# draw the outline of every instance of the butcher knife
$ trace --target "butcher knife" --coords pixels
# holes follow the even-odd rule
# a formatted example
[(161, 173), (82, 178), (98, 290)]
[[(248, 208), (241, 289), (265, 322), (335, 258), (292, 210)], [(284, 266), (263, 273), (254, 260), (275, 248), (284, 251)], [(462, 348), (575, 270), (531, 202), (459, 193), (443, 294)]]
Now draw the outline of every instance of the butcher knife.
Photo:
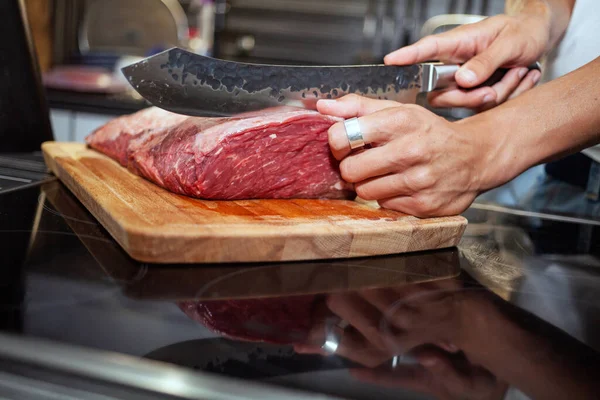
[[(296, 66), (251, 64), (222, 60), (200, 55), (178, 48), (172, 48), (122, 68), (122, 72), (135, 90), (153, 105), (176, 113), (195, 116), (214, 115), (230, 115), (284, 105), (315, 109), (316, 100), (337, 98), (353, 93), (372, 98), (393, 100), (404, 103), (416, 103), (417, 94), (447, 88), (456, 84), (453, 78), (460, 65), (447, 65), (439, 63), (423, 63), (406, 66), (367, 65), (345, 66)], [(499, 81), (508, 70), (500, 68), (484, 85), (490, 85)], [(537, 63), (529, 69), (541, 69)]]

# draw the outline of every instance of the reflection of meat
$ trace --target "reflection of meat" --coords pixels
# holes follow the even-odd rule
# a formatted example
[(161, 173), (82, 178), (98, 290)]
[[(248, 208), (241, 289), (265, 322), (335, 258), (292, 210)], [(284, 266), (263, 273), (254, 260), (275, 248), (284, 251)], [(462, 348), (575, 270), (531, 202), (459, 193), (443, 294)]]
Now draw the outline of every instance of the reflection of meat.
[(179, 302), (180, 308), (191, 318), (201, 323), (213, 331), (229, 338), (247, 341), (256, 341), (280, 344), (298, 343), (304, 341), (307, 337), (312, 324), (312, 313), (315, 302), (315, 296), (296, 296), (296, 297), (261, 299), (233, 300), (225, 300), (201, 302), (189, 301)]
[(91, 147), (117, 160), (133, 172), (173, 192), (199, 198), (213, 199), (296, 198), (346, 198), (353, 194), (349, 185), (343, 182), (339, 173), (337, 161), (333, 158), (329, 149), (327, 130), (338, 119), (307, 110), (289, 107), (280, 107), (241, 115), (231, 118), (213, 118), (187, 117), (154, 108), (144, 110), (132, 115), (115, 119), (92, 133), (86, 140)]

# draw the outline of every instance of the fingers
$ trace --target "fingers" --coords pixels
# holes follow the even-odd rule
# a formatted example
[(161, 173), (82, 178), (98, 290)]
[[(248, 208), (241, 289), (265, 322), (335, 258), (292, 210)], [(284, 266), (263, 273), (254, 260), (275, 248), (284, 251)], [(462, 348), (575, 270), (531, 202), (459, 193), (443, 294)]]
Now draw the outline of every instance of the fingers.
[(329, 354), (319, 346), (317, 345), (302, 343), (295, 343), (297, 344), (293, 344), (294, 351), (299, 354), (319, 354), (325, 356)]
[(476, 55), (464, 64), (456, 73), (455, 78), (459, 86), (466, 88), (471, 88), (481, 84), (487, 80), (496, 70), (502, 66), (513, 57), (512, 43), (500, 40), (496, 40), (484, 51)]
[[(382, 315), (385, 315), (388, 311), (394, 304), (398, 300), (399, 296), (396, 290), (389, 289), (385, 290), (383, 289), (368, 289), (360, 292), (361, 297), (363, 298), (372, 305), (377, 308)], [(412, 285), (407, 286), (412, 288)]]
[(497, 95), (496, 104), (500, 104), (507, 100), (510, 94), (514, 92), (528, 72), (527, 68), (522, 67), (520, 68), (513, 68), (509, 70), (501, 80), (491, 87), (496, 91)]
[[(385, 108), (368, 115), (363, 116), (359, 118), (359, 124), (364, 141), (368, 144), (385, 144), (393, 138), (419, 126), (419, 119), (416, 113), (410, 111), (412, 106), (395, 103), (397, 106), (393, 108)], [(333, 125), (329, 130), (329, 142), (332, 153), (336, 159), (340, 160), (347, 156), (351, 151), (350, 146), (345, 127), (343, 121)]]
[(411, 188), (407, 183), (405, 174), (400, 174), (397, 173), (358, 182), (355, 185), (355, 190), (359, 198), (366, 200), (374, 200), (385, 199), (397, 196), (409, 196), (414, 192), (415, 188)]
[(470, 90), (466, 90), (458, 88), (454, 88), (443, 90), (430, 92), (428, 95), (429, 104), (434, 107), (443, 107), (448, 108), (452, 107), (477, 108), (489, 103), (495, 104), (495, 102), (497, 95), (494, 89), (488, 86)]
[(529, 90), (533, 88), (539, 81), (541, 77), (541, 72), (538, 70), (531, 70), (520, 83), (518, 87), (511, 93), (508, 99), (512, 99)]
[[(362, 365), (366, 367), (373, 368), (380, 365), (392, 357), (389, 353), (377, 349), (356, 331), (348, 330), (344, 333), (336, 350), (335, 355)], [(325, 356), (331, 355), (318, 346), (310, 344), (294, 344), (294, 351), (299, 354), (319, 354)]]
[[(356, 154), (352, 154), (343, 159), (340, 164), (340, 173), (345, 181), (351, 183), (359, 182), (369, 178), (388, 174), (398, 168), (398, 164), (394, 159), (394, 154), (388, 153), (395, 153), (385, 146), (372, 148)], [(372, 200), (367, 198), (362, 198), (366, 200)]]
[(373, 368), (378, 366), (390, 359), (392, 356), (389, 352), (377, 348), (366, 338), (358, 332), (351, 330), (347, 330), (344, 334), (336, 351), (336, 355), (350, 360), (359, 363), (364, 366)]
[[(428, 166), (416, 167), (405, 173), (394, 173), (365, 180), (353, 181), (356, 182), (355, 186), (355, 190), (359, 197), (365, 200), (374, 200), (385, 199), (398, 196), (408, 196), (412, 194), (426, 189), (434, 185), (436, 181), (428, 171)], [(362, 175), (370, 175), (368, 171)], [(365, 170), (364, 166), (369, 164), (362, 164)], [(406, 165), (406, 169), (411, 165)], [(349, 159), (345, 159), (344, 162)]]
[(417, 217), (427, 217), (432, 212), (426, 204), (423, 204), (413, 197), (409, 196), (399, 196), (395, 197), (385, 199), (378, 200), (378, 204), (382, 207), (388, 209), (398, 211), (404, 213), (408, 215), (413, 215)]
[(481, 24), (473, 24), (469, 26), (465, 25), (440, 34), (426, 36), (413, 44), (397, 50), (385, 56), (383, 61), (387, 65), (408, 65), (421, 62), (430, 61), (446, 61), (461, 62), (466, 60), (466, 58), (458, 60), (456, 56), (464, 56), (469, 57), (474, 54), (475, 48), (473, 39), (473, 32), (480, 29), (476, 26)]
[(506, 41), (494, 40), (501, 26), (491, 18), (482, 22), (462, 26), (441, 34), (428, 36), (409, 46), (400, 49), (387, 55), (383, 61), (389, 65), (405, 65), (434, 60), (457, 63), (465, 62), (457, 72), (455, 78), (460, 87), (471, 88), (479, 85), (484, 82), (501, 66), (513, 57), (513, 44)]
[(505, 102), (509, 97), (519, 86), (525, 76), (528, 72), (527, 68), (522, 67), (518, 68), (513, 68), (508, 71), (501, 80), (491, 87), (497, 93), (495, 101), (482, 104), (478, 111), (484, 111)]
[(470, 364), (467, 359), (454, 357), (438, 349), (432, 348), (426, 348), (413, 353), (418, 362), (422, 365), (434, 376), (436, 380), (443, 382), (445, 390), (454, 398), (468, 397), (471, 398), (496, 398), (496, 396), (491, 396), (492, 393), (497, 392), (503, 393), (503, 385), (498, 385), (495, 377), (488, 371), (480, 367)]
[(448, 392), (458, 395), (467, 393), (471, 385), (470, 379), (456, 368), (448, 355), (441, 351), (433, 348), (428, 348), (428, 349), (417, 352), (413, 354), (420, 364), (422, 365), (435, 376), (436, 380), (442, 381)]
[(416, 146), (410, 149), (401, 140), (346, 156), (340, 163), (340, 171), (343, 179), (349, 183), (361, 182), (361, 191), (365, 200), (374, 200), (384, 198), (383, 193), (392, 193), (388, 197), (406, 192), (410, 192), (427, 187), (431, 182), (427, 167), (416, 168), (406, 175), (395, 176), (385, 176), (393, 172), (400, 172), (424, 162), (423, 150)]
[(381, 320), (381, 314), (377, 309), (367, 302), (362, 299), (356, 294), (335, 294), (328, 297), (327, 304), (332, 312), (347, 322), (377, 348), (381, 350), (386, 350), (386, 346), (381, 339), (379, 332), (379, 327)]
[(428, 94), (428, 100), (430, 105), (434, 107), (462, 107), (474, 109), (480, 112), (491, 108), (517, 96), (534, 87), (541, 77), (541, 73), (537, 70), (530, 71), (526, 68), (520, 67), (509, 70), (500, 81), (490, 87), (483, 87), (471, 90), (466, 90), (458, 88), (453, 88), (445, 90), (432, 92)]
[(451, 53), (456, 49), (457, 43), (451, 40), (447, 40), (446, 36), (442, 34), (443, 35), (434, 35), (423, 38), (411, 45), (399, 49), (389, 54), (384, 57), (384, 63), (387, 65), (408, 65), (428, 61), (441, 59), (443, 53)]
[(458, 196), (452, 196), (450, 201), (446, 198), (438, 196), (424, 195), (417, 193), (410, 196), (400, 196), (386, 199), (378, 200), (378, 204), (384, 208), (397, 211), (402, 213), (420, 218), (449, 216), (453, 215), (457, 215), (461, 213), (469, 207), (475, 197), (472, 193), (464, 193)]
[(400, 103), (394, 101), (373, 99), (353, 94), (349, 94), (338, 99), (326, 100), (319, 100), (317, 103), (317, 109), (320, 113), (339, 117), (347, 119), (355, 117), (359, 117), (370, 114), (383, 109), (392, 107), (396, 107), (400, 105)]

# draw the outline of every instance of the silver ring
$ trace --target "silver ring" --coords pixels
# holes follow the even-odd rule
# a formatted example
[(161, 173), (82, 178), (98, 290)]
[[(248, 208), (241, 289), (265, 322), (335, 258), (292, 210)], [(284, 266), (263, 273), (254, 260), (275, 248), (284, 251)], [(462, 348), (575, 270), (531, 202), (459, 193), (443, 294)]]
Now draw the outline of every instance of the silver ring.
[(331, 320), (326, 322), (326, 338), (324, 344), (320, 347), (325, 351), (330, 354), (335, 354), (338, 348), (342, 338), (344, 331), (348, 325), (348, 322), (341, 320), (335, 325)]
[(360, 127), (359, 121), (356, 117), (344, 121), (344, 124), (348, 141), (349, 139), (350, 148), (353, 149), (364, 147), (365, 143)]

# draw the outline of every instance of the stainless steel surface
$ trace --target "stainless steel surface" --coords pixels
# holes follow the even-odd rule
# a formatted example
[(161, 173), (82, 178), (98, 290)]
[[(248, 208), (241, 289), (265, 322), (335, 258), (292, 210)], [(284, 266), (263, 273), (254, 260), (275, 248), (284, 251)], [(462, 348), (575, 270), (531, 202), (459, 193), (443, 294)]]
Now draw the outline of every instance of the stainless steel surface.
[(163, 363), (120, 354), (61, 344), (52, 341), (19, 337), (0, 333), (0, 359), (27, 364), (33, 368), (46, 368), (92, 379), (103, 381), (109, 384), (117, 384), (185, 399), (257, 399), (261, 400), (278, 399), (334, 399), (335, 397), (304, 392), (297, 390), (271, 386), (199, 372), (192, 372), (187, 369)]
[[(396, 49), (414, 42), (420, 38), (421, 27), (426, 20), (436, 15), (448, 13), (450, 0), (429, 1), (419, 0), (339, 0), (273, 1), (229, 0), (227, 10), (223, 16), (224, 24), (219, 36), (218, 56), (222, 58), (265, 63), (304, 63), (336, 65), (343, 64), (367, 64), (380, 63), (384, 55)], [(481, 13), (485, 15), (493, 15), (502, 12), (504, 5), (502, 0), (487, 1), (473, 1), (473, 11), (468, 11), (463, 1), (457, 1), (453, 13)], [(241, 49), (235, 44), (243, 36), (252, 36), (256, 45), (250, 50)]]
[(427, 20), (422, 26), (420, 34), (423, 37), (444, 32), (452, 29), (461, 25), (479, 22), (487, 17), (486, 16), (466, 14), (441, 14), (433, 17)]
[(455, 82), (454, 76), (459, 67), (458, 65), (427, 64), (424, 64), (424, 68), (421, 92), (430, 92), (437, 89), (446, 88), (454, 84)]
[(463, 14), (444, 14), (440, 15), (437, 15), (428, 19), (423, 25), (421, 29), (421, 37), (432, 35), (439, 33), (445, 32), (458, 26), (468, 24), (472, 24), (483, 20), (487, 17), (481, 15)]
[(13, 154), (4, 154), (0, 153), (0, 194), (3, 193), (41, 184), (56, 179), (55, 177), (49, 174), (40, 154), (33, 153)]
[(188, 25), (187, 17), (178, 0), (144, 0), (142, 12), (140, 8), (140, 2), (135, 0), (91, 0), (88, 4), (79, 32), (79, 49), (81, 53), (96, 52), (110, 52), (128, 55), (146, 56), (152, 48), (166, 46), (185, 46), (187, 37)]
[(346, 94), (354, 93), (373, 98), (389, 99), (413, 104), (422, 86), (422, 64), (402, 67), (376, 65), (354, 66), (281, 66), (238, 63), (201, 56), (178, 48), (174, 48), (122, 69), (135, 90), (154, 105), (178, 113), (193, 115), (205, 115), (207, 111), (220, 115), (228, 115), (275, 106), (288, 105), (313, 109), (318, 99), (338, 98)]
[[(284, 105), (315, 109), (317, 100), (338, 98), (348, 94), (356, 94), (371, 98), (392, 100), (404, 103), (416, 103), (417, 94), (450, 87), (455, 83), (454, 76), (459, 66), (436, 63), (424, 63), (405, 66), (367, 65), (337, 66), (298, 66), (250, 64), (217, 59), (192, 53), (179, 48), (173, 48), (123, 68), (123, 73), (133, 88), (143, 97), (154, 105), (176, 113), (191, 115), (230, 115)], [(508, 70), (503, 69), (496, 72), (484, 85), (491, 85), (499, 81)], [(540, 68), (536, 65), (530, 68)]]

